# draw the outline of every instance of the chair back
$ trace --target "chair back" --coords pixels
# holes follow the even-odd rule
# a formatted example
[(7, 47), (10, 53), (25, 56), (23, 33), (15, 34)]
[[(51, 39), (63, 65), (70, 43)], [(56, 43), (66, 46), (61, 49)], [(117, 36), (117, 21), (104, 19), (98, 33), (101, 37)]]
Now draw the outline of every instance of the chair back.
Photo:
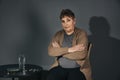
[(88, 43), (88, 47), (87, 52), (88, 50), (87, 58), (89, 58), (92, 46), (92, 43), (90, 42)]

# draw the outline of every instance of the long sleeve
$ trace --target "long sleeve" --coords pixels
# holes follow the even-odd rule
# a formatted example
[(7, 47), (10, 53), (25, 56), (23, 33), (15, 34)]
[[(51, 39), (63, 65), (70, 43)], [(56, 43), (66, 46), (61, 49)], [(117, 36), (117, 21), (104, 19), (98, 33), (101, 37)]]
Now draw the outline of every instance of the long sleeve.
[(68, 53), (68, 48), (67, 47), (65, 48), (59, 48), (49, 47), (48, 52), (49, 50), (49, 55), (52, 56), (60, 56), (64, 54)]
[(82, 44), (83, 44), (85, 48), (83, 51), (78, 51), (67, 54), (63, 55), (63, 57), (65, 57), (69, 59), (76, 60), (82, 60), (86, 58), (87, 54), (87, 50), (88, 42), (87, 33), (83, 31), (82, 30), (81, 34), (77, 35), (80, 37), (78, 37), (77, 44), (75, 45)]

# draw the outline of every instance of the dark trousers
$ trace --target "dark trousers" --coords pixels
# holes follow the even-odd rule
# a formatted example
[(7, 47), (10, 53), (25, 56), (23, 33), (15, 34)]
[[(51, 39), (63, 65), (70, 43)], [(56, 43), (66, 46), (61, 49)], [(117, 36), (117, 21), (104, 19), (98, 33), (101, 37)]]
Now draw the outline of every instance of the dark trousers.
[(52, 68), (49, 72), (48, 77), (47, 75), (47, 80), (86, 80), (85, 76), (84, 75), (80, 70), (80, 68), (63, 68), (59, 66), (58, 67)]

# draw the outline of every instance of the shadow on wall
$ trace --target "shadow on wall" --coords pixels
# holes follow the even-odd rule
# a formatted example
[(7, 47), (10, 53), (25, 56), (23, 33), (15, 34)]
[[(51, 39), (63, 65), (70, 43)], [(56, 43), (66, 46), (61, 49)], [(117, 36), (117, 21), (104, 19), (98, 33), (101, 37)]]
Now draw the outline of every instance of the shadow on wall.
[(120, 70), (120, 64), (119, 60), (120, 56), (120, 40), (112, 37), (110, 35), (110, 25), (106, 18), (104, 17), (100, 17), (94, 16), (90, 18), (89, 25), (89, 30), (91, 31), (91, 35), (89, 37), (89, 42), (90, 40), (93, 44), (93, 46), (91, 52), (91, 56), (90, 56), (93, 74), (93, 79), (96, 80), (118, 80), (118, 78)]

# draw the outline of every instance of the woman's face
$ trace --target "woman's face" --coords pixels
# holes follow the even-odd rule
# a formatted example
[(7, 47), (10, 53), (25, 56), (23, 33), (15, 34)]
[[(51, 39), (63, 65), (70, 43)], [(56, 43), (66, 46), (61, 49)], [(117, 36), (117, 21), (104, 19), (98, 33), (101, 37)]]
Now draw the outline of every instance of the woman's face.
[(61, 22), (62, 26), (66, 33), (70, 34), (70, 33), (74, 32), (74, 28), (75, 26), (76, 20), (71, 17), (65, 16), (61, 19)]

